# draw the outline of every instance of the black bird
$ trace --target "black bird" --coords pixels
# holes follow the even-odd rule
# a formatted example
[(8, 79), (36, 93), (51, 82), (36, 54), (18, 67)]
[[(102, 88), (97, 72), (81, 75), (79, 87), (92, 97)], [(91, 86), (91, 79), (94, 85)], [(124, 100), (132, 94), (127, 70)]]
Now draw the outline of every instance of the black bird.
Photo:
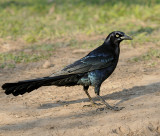
[(119, 59), (120, 49), (120, 42), (124, 40), (131, 40), (132, 38), (119, 31), (114, 31), (108, 35), (103, 44), (89, 53), (89, 54), (73, 63), (67, 66), (63, 69), (47, 77), (45, 77), (34, 79), (21, 81), (13, 83), (6, 83), (2, 85), (2, 87), (7, 95), (12, 94), (15, 96), (22, 95), (27, 92), (29, 93), (30, 92), (42, 86), (48, 86), (52, 85), (59, 86), (67, 86), (82, 85), (84, 90), (92, 104), (96, 104), (92, 99), (89, 94), (88, 91), (89, 86), (93, 86), (94, 88), (95, 93), (102, 103), (106, 105), (106, 108), (114, 110), (121, 110), (122, 108), (123, 107), (118, 108), (120, 107), (111, 106), (99, 95), (102, 82), (110, 76), (116, 67)]

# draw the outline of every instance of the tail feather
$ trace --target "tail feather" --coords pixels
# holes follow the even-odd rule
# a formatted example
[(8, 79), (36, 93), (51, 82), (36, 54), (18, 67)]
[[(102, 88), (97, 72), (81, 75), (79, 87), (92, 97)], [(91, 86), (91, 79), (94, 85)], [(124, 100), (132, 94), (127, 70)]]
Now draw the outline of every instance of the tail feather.
[(22, 95), (27, 92), (29, 93), (30, 92), (36, 89), (37, 89), (42, 86), (56, 85), (57, 86), (69, 86), (76, 85), (79, 78), (79, 77), (76, 76), (78, 75), (61, 75), (63, 76), (47, 77), (40, 78), (29, 80), (20, 81), (15, 83), (6, 83), (2, 85), (2, 89), (6, 90), (5, 91), (5, 94), (10, 95), (8, 94), (13, 94), (15, 96)]
[(25, 82), (10, 83), (5, 83), (2, 87), (5, 91), (5, 92), (7, 95), (12, 94), (15, 96), (19, 95), (19, 94), (23, 95), (24, 93), (33, 91), (33, 90), (37, 89), (43, 85), (43, 84), (40, 84), (40, 82), (42, 83), (43, 81), (44, 80), (40, 79), (42, 81), (39, 81), (39, 83), (36, 81), (31, 81), (33, 80)]

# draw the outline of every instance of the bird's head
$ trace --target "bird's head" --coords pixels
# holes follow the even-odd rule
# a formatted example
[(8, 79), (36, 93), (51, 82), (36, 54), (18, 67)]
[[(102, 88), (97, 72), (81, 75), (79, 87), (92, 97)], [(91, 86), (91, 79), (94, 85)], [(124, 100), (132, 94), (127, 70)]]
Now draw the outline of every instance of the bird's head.
[(119, 44), (121, 41), (126, 40), (132, 40), (132, 38), (127, 35), (123, 32), (119, 31), (116, 31), (112, 32), (107, 36), (106, 41), (109, 41), (115, 44)]

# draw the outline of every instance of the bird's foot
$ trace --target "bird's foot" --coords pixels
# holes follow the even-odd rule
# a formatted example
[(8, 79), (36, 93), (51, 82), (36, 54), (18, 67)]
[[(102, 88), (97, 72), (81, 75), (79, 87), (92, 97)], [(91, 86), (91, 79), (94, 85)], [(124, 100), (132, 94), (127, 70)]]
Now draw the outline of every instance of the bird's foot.
[(119, 107), (107, 105), (107, 106), (103, 108), (99, 108), (95, 111), (102, 111), (108, 109), (116, 111), (119, 111), (123, 109), (124, 108), (126, 107)]
[(111, 105), (105, 107), (105, 108), (116, 111), (119, 111), (123, 109), (124, 108), (126, 107), (122, 107), (110, 106)]
[(102, 105), (101, 103), (93, 103), (91, 104), (82, 106), (85, 107), (96, 107)]

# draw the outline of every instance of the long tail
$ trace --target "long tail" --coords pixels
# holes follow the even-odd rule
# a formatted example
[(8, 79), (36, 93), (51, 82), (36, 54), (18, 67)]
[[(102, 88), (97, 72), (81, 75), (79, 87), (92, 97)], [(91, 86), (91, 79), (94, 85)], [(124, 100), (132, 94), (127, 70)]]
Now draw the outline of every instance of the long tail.
[(71, 86), (76, 85), (79, 79), (79, 76), (77, 75), (61, 75), (63, 76), (47, 77), (39, 78), (30, 80), (26, 80), (13, 83), (6, 83), (2, 85), (2, 87), (5, 91), (5, 94), (10, 95), (8, 94), (13, 94), (15, 96), (22, 95), (27, 92), (29, 93), (30, 92), (36, 89), (37, 89), (42, 86), (48, 86), (52, 85), (61, 86)]

